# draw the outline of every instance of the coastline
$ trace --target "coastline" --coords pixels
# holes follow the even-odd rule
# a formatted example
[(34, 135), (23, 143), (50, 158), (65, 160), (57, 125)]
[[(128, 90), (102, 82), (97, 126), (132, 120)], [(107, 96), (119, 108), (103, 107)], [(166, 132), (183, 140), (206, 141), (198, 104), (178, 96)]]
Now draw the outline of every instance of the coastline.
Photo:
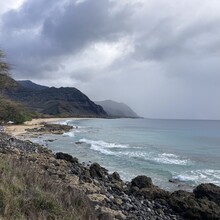
[(55, 122), (59, 119), (55, 118), (49, 118), (47, 119), (42, 118), (38, 119), (33, 119), (30, 121), (28, 121), (21, 125), (7, 125), (3, 126), (6, 133), (11, 135), (15, 137), (19, 137), (19, 136), (24, 134), (27, 133), (26, 129), (29, 129), (38, 128), (42, 126), (42, 123)]
[(91, 119), (89, 118), (40, 118), (38, 119), (33, 119), (30, 121), (26, 121), (24, 124), (20, 125), (4, 125), (4, 132), (17, 138), (22, 139), (24, 138), (22, 137), (29, 137), (31, 134), (26, 130), (31, 129), (38, 129), (44, 126), (44, 124), (57, 122), (65, 120), (74, 120), (74, 119), (78, 120), (87, 119)]
[[(51, 152), (49, 152), (50, 158), (63, 159), (67, 165), (65, 173), (66, 178), (59, 180), (64, 182), (70, 179), (74, 180), (74, 187), (80, 190), (87, 195), (89, 199), (98, 211), (115, 219), (182, 219), (186, 218), (191, 219), (218, 219), (220, 212), (220, 187), (218, 187), (213, 184), (202, 184), (195, 188), (192, 193), (180, 190), (172, 193), (159, 188), (153, 184), (151, 178), (144, 176), (135, 177), (131, 182), (123, 182), (118, 173), (109, 174), (105, 168), (96, 163), (90, 164), (82, 164), (78, 162), (78, 159), (64, 153), (60, 153), (60, 156), (55, 155)], [(51, 118), (49, 119), (39, 119), (28, 122), (23, 126), (15, 125), (7, 126), (5, 130), (9, 135), (11, 134), (18, 139), (22, 140), (25, 135), (27, 137), (33, 134), (25, 129), (37, 129), (43, 127), (47, 123), (65, 120), (69, 120), (71, 118)], [(19, 142), (14, 139), (14, 147), (17, 148), (17, 144), (25, 146), (28, 148), (29, 144), (23, 141)], [(42, 164), (42, 158), (43, 154), (39, 152), (36, 157), (39, 159), (38, 164)], [(64, 176), (57, 170), (53, 171), (53, 175)], [(47, 171), (54, 167), (50, 163), (47, 166)], [(71, 165), (71, 172), (70, 175), (67, 171)], [(27, 151), (25, 154), (27, 158), (29, 158), (29, 154)], [(212, 196), (213, 192), (215, 192), (216, 196)], [(18, 148), (17, 153), (21, 151)], [(25, 147), (22, 151), (26, 151)], [(32, 153), (30, 157), (34, 157)]]

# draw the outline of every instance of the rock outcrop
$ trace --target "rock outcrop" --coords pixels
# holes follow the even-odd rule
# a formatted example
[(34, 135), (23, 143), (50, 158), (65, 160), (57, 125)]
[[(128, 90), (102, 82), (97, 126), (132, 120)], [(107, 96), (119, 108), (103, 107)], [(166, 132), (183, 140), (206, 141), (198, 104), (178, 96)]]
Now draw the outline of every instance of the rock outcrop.
[(36, 128), (26, 129), (27, 132), (31, 132), (31, 133), (39, 135), (42, 134), (62, 134), (66, 132), (69, 132), (72, 128), (73, 130), (73, 127), (68, 125), (52, 124), (42, 124), (41, 126)]
[(217, 186), (211, 183), (207, 184), (202, 184), (196, 187), (193, 192), (194, 192), (195, 197), (199, 199), (207, 199), (214, 202), (220, 206), (220, 187)]
[(106, 169), (102, 167), (97, 163), (92, 163), (94, 164), (91, 164), (89, 172), (90, 172), (91, 177), (95, 179), (95, 178), (98, 179), (105, 179), (107, 174), (108, 174)]
[(146, 176), (138, 176), (132, 180), (131, 183), (131, 187), (138, 187), (140, 189), (147, 188), (151, 188), (153, 185), (151, 178), (150, 178)]
[(73, 163), (78, 163), (78, 159), (74, 157), (73, 157), (70, 155), (65, 153), (59, 152), (57, 153), (56, 154), (56, 159), (59, 159), (67, 161)]
[(202, 219), (207, 220), (205, 219), (215, 220), (219, 220), (220, 218), (220, 207), (218, 204), (207, 198), (203, 198), (201, 199), (196, 197), (194, 193), (183, 191), (180, 190), (173, 193), (171, 195), (169, 199), (169, 203), (173, 209), (174, 210), (179, 213), (186, 219)]

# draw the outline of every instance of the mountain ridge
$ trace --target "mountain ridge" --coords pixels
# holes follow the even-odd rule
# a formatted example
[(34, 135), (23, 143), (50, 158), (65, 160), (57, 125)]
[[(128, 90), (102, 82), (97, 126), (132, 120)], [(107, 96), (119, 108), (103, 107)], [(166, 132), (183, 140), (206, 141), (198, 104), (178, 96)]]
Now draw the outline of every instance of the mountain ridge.
[(40, 90), (50, 88), (47, 86), (40, 85), (35, 83), (30, 80), (17, 80), (17, 83), (26, 88), (37, 90)]
[(106, 111), (109, 116), (116, 117), (134, 118), (140, 118), (129, 106), (124, 103), (120, 102), (118, 102), (111, 100), (105, 100), (103, 101), (95, 101), (95, 103), (102, 106), (105, 111)]
[(37, 84), (29, 80), (19, 80), (15, 81), (16, 87), (12, 89), (5, 88), (5, 93), (11, 100), (22, 103), (25, 106), (31, 111), (40, 113), (46, 115), (65, 117), (103, 117), (136, 118), (140, 117), (127, 105), (123, 103), (110, 100), (99, 101), (95, 102), (91, 101), (86, 95), (76, 88), (72, 87), (63, 87), (57, 88), (53, 87), (49, 87)]
[(42, 86), (34, 83), (30, 81), (25, 82), (29, 82), (22, 86), (21, 83), (17, 82), (18, 86), (14, 89), (6, 88), (4, 91), (5, 96), (14, 101), (21, 103), (29, 109), (34, 112), (42, 113), (46, 115), (58, 116), (63, 117), (107, 117), (107, 113), (103, 109), (101, 106), (97, 105), (93, 102), (84, 94), (79, 90), (73, 87), (68, 87), (64, 88), (64, 87), (59, 88), (51, 87), (52, 88)]

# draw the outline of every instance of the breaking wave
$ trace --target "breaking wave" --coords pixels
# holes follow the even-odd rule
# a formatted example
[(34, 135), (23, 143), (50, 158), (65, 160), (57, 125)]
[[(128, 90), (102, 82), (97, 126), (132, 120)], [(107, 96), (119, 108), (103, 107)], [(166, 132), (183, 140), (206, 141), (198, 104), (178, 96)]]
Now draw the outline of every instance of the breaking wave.
[(196, 170), (183, 172), (183, 173), (178, 175), (174, 175), (173, 178), (174, 180), (178, 180), (182, 182), (192, 182), (195, 184), (206, 183), (210, 183), (210, 182), (220, 186), (220, 170), (206, 169), (202, 169), (200, 170)]
[[(191, 162), (189, 160), (180, 158), (178, 155), (165, 153), (159, 154), (151, 152), (147, 153), (146, 152), (134, 151), (129, 145), (112, 143), (108, 143), (100, 140), (99, 141), (89, 140), (84, 138), (79, 140), (79, 141), (90, 145), (90, 149), (94, 150), (106, 155), (113, 155), (121, 157), (137, 158), (161, 164), (187, 165)], [(114, 151), (117, 149), (122, 149), (119, 151)]]
[(130, 146), (128, 145), (118, 144), (114, 143), (110, 143), (99, 140), (100, 141), (89, 140), (84, 138), (79, 140), (81, 142), (82, 142), (92, 145), (96, 145), (97, 147), (104, 148), (127, 148)]
[(64, 133), (63, 136), (75, 137), (75, 135), (74, 131), (71, 131)]

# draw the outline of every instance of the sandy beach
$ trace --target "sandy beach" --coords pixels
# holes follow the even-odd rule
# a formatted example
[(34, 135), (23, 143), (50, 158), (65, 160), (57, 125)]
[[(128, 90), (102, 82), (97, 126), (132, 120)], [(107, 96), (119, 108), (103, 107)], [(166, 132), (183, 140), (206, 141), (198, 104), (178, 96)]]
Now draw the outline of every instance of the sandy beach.
[[(37, 119), (33, 119), (30, 121), (25, 122), (23, 125), (10, 125), (4, 126), (4, 131), (9, 134), (13, 136), (18, 137), (23, 135), (28, 132), (26, 130), (26, 129), (30, 129), (42, 127), (44, 123), (48, 123), (60, 121), (73, 119), (75, 118), (41, 118)], [(78, 117), (77, 119), (79, 119)]]

